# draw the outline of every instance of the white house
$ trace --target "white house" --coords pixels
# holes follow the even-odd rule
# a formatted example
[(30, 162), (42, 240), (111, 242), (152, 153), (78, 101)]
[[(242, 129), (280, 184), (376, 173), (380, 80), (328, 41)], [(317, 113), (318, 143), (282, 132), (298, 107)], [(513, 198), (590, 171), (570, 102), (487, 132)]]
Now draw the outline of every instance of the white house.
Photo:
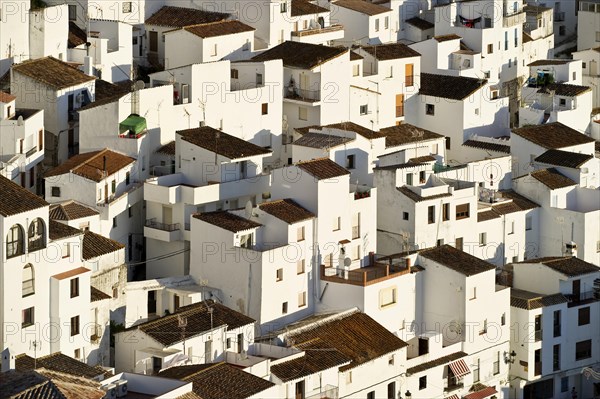
[(16, 108), (16, 97), (7, 93), (0, 91), (0, 136), (0, 174), (7, 178), (36, 193), (42, 193), (39, 181), (42, 171), (41, 163), (44, 157), (44, 110)]
[[(2, 308), (0, 316), (5, 327), (1, 333), (3, 347), (14, 353), (25, 353), (31, 356), (41, 356), (60, 351), (84, 362), (88, 360), (98, 346), (89, 339), (94, 334), (90, 317), (91, 298), (90, 287), (91, 270), (84, 267), (81, 248), (82, 231), (49, 220), (49, 204), (29, 191), (1, 176), (2, 194), (0, 202), (0, 226), (4, 240), (1, 250), (2, 274)], [(53, 326), (49, 331), (47, 326)]]
[(553, 19), (554, 13), (553, 8), (545, 6), (528, 4), (524, 8), (526, 15), (526, 20), (523, 30), (522, 53), (522, 66), (527, 65), (539, 59), (552, 59), (554, 55), (554, 38)]
[(0, 77), (9, 71), (12, 64), (21, 62), (30, 59), (28, 55), (30, 50), (29, 45), (29, 11), (31, 7), (30, 1), (25, 0), (21, 0), (8, 5), (8, 3), (3, 5), (3, 11), (2, 24), (0, 24), (0, 48), (4, 49), (0, 55)]
[(425, 19), (418, 16), (405, 20), (402, 24), (404, 31), (404, 35), (406, 39), (412, 42), (419, 42), (430, 39), (434, 36), (435, 32), (435, 24)]
[(94, 77), (85, 74), (64, 62), (52, 57), (46, 57), (14, 65), (11, 70), (11, 83), (14, 89), (12, 94), (17, 98), (16, 103), (18, 107), (44, 110), (45, 145), (45, 163), (54, 166), (66, 161), (68, 157), (78, 153), (78, 138), (79, 124), (76, 110), (93, 101), (95, 89)]
[(69, 22), (68, 17), (68, 8), (66, 4), (34, 9), (30, 9), (29, 14), (29, 58), (34, 59), (51, 56), (64, 61), (67, 61), (67, 43), (64, 39), (68, 37)]
[(598, 47), (587, 49), (583, 49), (573, 53), (573, 59), (582, 61), (582, 85), (591, 87), (593, 93), (592, 106), (594, 109), (600, 105), (600, 93), (597, 87), (600, 82), (599, 76), (600, 56), (600, 48)]
[(510, 373), (516, 377), (511, 384), (510, 397), (525, 398), (539, 395), (543, 392), (557, 398), (568, 398), (573, 388), (582, 397), (593, 397), (596, 393), (593, 379), (582, 378), (581, 370), (586, 367), (593, 368), (597, 362), (600, 349), (599, 313), (600, 303), (593, 290), (600, 280), (600, 268), (573, 256), (562, 256), (528, 260), (512, 265), (511, 320), (521, 326), (511, 339), (511, 351), (515, 354)]
[(115, 335), (115, 370), (145, 374), (158, 374), (162, 369), (180, 364), (204, 364), (224, 360), (227, 351), (241, 352), (247, 350), (254, 337), (254, 320), (215, 301), (211, 300), (181, 307), (175, 305), (175, 311), (162, 317), (135, 325)]
[(45, 178), (46, 198), (52, 203), (73, 199), (96, 209), (100, 214), (100, 226), (99, 233), (123, 244), (127, 245), (127, 260), (140, 259), (141, 250), (137, 244), (141, 244), (141, 237), (144, 213), (142, 207), (143, 196), (141, 183), (137, 179), (137, 170), (139, 166), (134, 159), (120, 153), (105, 149), (74, 156), (62, 164), (46, 173)]
[(253, 51), (255, 29), (237, 20), (224, 20), (188, 26), (164, 32), (165, 59), (164, 63), (166, 70), (192, 64), (217, 61), (225, 58), (232, 60), (248, 58)]
[(344, 26), (344, 35), (343, 39), (333, 42), (350, 48), (354, 45), (373, 45), (394, 42), (397, 40), (397, 35), (398, 25), (397, 20), (398, 16), (393, 14), (392, 9), (386, 6), (367, 1), (359, 0), (338, 0), (330, 3), (330, 9), (335, 22)]
[(556, 168), (562, 174), (578, 183), (580, 187), (594, 189), (599, 186), (600, 172), (600, 160), (592, 155), (567, 151), (550, 149), (534, 159), (536, 169), (551, 168)]
[[(600, 8), (598, 2), (594, 1), (583, 1), (578, 4), (579, 9), (574, 10), (574, 17), (572, 12), (566, 13), (572, 20), (571, 24), (566, 26), (564, 30), (570, 27), (568, 32), (570, 36), (574, 36), (576, 33), (577, 49), (579, 51), (599, 46), (598, 45), (598, 39), (600, 39), (596, 34), (600, 21)], [(574, 25), (578, 27), (575, 33), (572, 30)]]

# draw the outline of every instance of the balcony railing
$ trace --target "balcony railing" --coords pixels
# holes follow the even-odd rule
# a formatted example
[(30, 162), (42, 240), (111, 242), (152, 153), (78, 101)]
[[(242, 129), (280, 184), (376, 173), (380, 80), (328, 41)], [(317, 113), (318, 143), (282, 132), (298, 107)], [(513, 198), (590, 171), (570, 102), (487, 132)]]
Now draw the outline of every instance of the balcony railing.
[(581, 302), (585, 302), (594, 300), (595, 299), (600, 299), (600, 294), (592, 290), (588, 291), (582, 292), (580, 292), (578, 296), (576, 295), (571, 294), (565, 295), (570, 305), (571, 304), (577, 304)]
[(286, 86), (285, 89), (284, 97), (288, 99), (292, 99), (297, 100), (311, 102), (316, 102), (320, 101), (320, 90), (313, 90), (301, 89), (294, 86)]
[(36, 153), (38, 150), (37, 146), (34, 146), (34, 147), (27, 151), (26, 153), (26, 157), (29, 157)]
[(328, 281), (362, 286), (366, 286), (377, 282), (385, 280), (388, 278), (410, 273), (410, 271), (407, 267), (391, 266), (386, 264), (376, 263), (376, 265), (351, 270), (347, 270), (340, 268), (321, 266), (321, 277), (324, 281)]
[(320, 392), (311, 395), (306, 397), (305, 399), (337, 399), (338, 397), (338, 387), (337, 387), (330, 385), (325, 385), (321, 390)]
[(447, 380), (447, 385), (445, 391), (447, 392), (452, 391), (463, 388), (464, 386), (463, 380), (455, 377), (449, 377)]
[(339, 31), (343, 30), (343, 26), (338, 24), (337, 24), (327, 27), (323, 28), (319, 28), (309, 29), (290, 32), (293, 37), (300, 37), (319, 34)]
[(561, 22), (565, 20), (565, 12), (555, 12), (554, 15), (554, 21), (557, 22)]
[(180, 230), (180, 223), (168, 224), (157, 222), (155, 218), (153, 218), (151, 219), (146, 220), (145, 225), (147, 227), (170, 232)]

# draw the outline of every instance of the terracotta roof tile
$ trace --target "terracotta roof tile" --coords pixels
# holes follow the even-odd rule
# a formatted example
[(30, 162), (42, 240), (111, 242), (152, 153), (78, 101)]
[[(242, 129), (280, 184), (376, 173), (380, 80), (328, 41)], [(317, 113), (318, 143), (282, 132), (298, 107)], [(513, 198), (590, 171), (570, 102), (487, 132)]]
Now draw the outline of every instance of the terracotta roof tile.
[(54, 275), (50, 276), (53, 278), (57, 280), (62, 280), (77, 276), (91, 271), (91, 270), (84, 267), (80, 267)]
[(101, 389), (99, 382), (86, 378), (78, 377), (41, 368), (36, 370), (30, 370), (22, 372), (14, 370), (3, 373), (0, 382), (0, 387), (3, 397), (15, 399), (28, 399), (32, 398), (41, 399), (72, 399), (76, 398), (97, 399), (103, 398), (106, 392)]
[(263, 52), (252, 58), (255, 61), (268, 61), (276, 59), (281, 59), (285, 67), (305, 69), (312, 69), (320, 65), (349, 52), (347, 48), (341, 47), (335, 47), (290, 41), (287, 41)]
[(563, 175), (557, 170), (554, 168), (547, 169), (541, 169), (530, 173), (530, 176), (537, 180), (546, 186), (551, 189), (557, 189), (577, 185), (577, 183), (571, 179)]
[(495, 265), (480, 259), (474, 256), (448, 245), (443, 245), (438, 247), (437, 247), (420, 252), (419, 255), (436, 262), (464, 275), (468, 277), (484, 272), (496, 269)]
[(465, 399), (482, 399), (487, 398), (497, 393), (497, 390), (493, 387), (484, 387), (484, 388), (475, 392), (469, 394), (463, 397)]
[(369, 2), (364, 0), (339, 0), (333, 3), (332, 10), (336, 6), (345, 8), (364, 14), (371, 16), (377, 15), (391, 11), (391, 9), (387, 7)]
[(482, 222), (495, 219), (500, 217), (500, 215), (492, 210), (485, 210), (487, 211), (479, 212), (477, 214), (477, 222)]
[(400, 43), (388, 43), (390, 44), (385, 44), (370, 46), (363, 47), (363, 50), (367, 52), (377, 59), (380, 60), (388, 60), (405, 58), (414, 57), (420, 57), (421, 54), (404, 44)]
[(591, 87), (587, 86), (576, 85), (563, 83), (552, 83), (541, 88), (536, 92), (541, 93), (550, 94), (552, 91), (556, 95), (560, 96), (573, 97), (583, 94), (592, 90)]
[(261, 397), (262, 392), (274, 386), (275, 384), (265, 379), (256, 376), (224, 362), (220, 363), (172, 367), (158, 374), (159, 377), (170, 378), (176, 378), (184, 381), (193, 383), (193, 392), (203, 399), (243, 398), (254, 397)]
[(318, 180), (330, 179), (342, 176), (349, 175), (349, 171), (328, 158), (322, 158), (308, 161), (303, 161), (296, 164), (297, 167), (306, 172)]
[(97, 103), (116, 99), (121, 97), (131, 91), (131, 84), (126, 82), (124, 83), (116, 84), (105, 81), (101, 79), (97, 79), (95, 83), (95, 97), (94, 102), (90, 103), (86, 107)]
[(536, 203), (521, 195), (517, 193), (513, 190), (505, 190), (498, 193), (504, 198), (512, 200), (508, 202), (500, 202), (492, 204), (492, 211), (500, 215), (504, 215), (516, 212), (525, 211), (541, 207)]
[(460, 351), (429, 361), (422, 363), (418, 365), (411, 367), (406, 370), (407, 374), (414, 374), (419, 373), (438, 366), (445, 365), (456, 360), (466, 357), (467, 353)]
[(311, 2), (307, 0), (292, 0), (291, 5), (291, 16), (293, 17), (323, 13), (327, 13), (330, 11), (325, 8)]
[(453, 195), (449, 193), (443, 193), (435, 195), (424, 197), (416, 193), (406, 186), (398, 187), (397, 186), (397, 190), (413, 201), (415, 202), (419, 202), (431, 200), (448, 197)]
[(145, 21), (145, 25), (154, 25), (167, 27), (180, 28), (192, 25), (214, 22), (224, 20), (228, 18), (229, 14), (201, 10), (188, 8), (168, 6), (164, 6)]
[(568, 302), (568, 300), (564, 295), (560, 294), (544, 295), (522, 290), (511, 288), (511, 306), (527, 310), (536, 309)]
[(462, 39), (462, 37), (455, 34), (446, 34), (448, 35), (444, 35), (434, 36), (434, 39), (439, 42), (443, 42), (451, 40)]
[(300, 205), (292, 199), (284, 199), (280, 200), (265, 202), (259, 205), (260, 209), (265, 212), (289, 224), (292, 224), (311, 219), (315, 217), (315, 215)]
[(35, 368), (44, 368), (53, 371), (79, 377), (90, 378), (92, 379), (97, 377), (102, 374), (97, 369), (82, 362), (59, 352), (54, 353), (49, 355), (38, 357), (35, 359), (25, 354), (17, 355), (15, 358), (15, 369), (18, 371), (25, 371), (32, 370)]
[(435, 25), (432, 23), (418, 17), (414, 17), (405, 21), (406, 23), (415, 27), (421, 30), (424, 30), (433, 29)]
[(183, 140), (212, 152), (213, 152), (232, 160), (253, 156), (271, 154), (272, 151), (256, 145), (208, 126), (198, 128), (178, 131), (177, 134), (181, 135)]
[(469, 77), (441, 75), (437, 74), (422, 73), (420, 76), (421, 85), (419, 90), (419, 94), (442, 98), (457, 100), (463, 100), (468, 97), (487, 84), (487, 80)]
[[(178, 316), (186, 317), (187, 325), (185, 333), (185, 339), (189, 339), (196, 336), (203, 334), (211, 330), (211, 326), (214, 328), (226, 325), (229, 331), (244, 326), (253, 324), (255, 321), (249, 317), (231, 309), (212, 300), (208, 300), (179, 308), (176, 312), (164, 316), (157, 319), (130, 327), (125, 331), (137, 330), (142, 331), (155, 340), (166, 347), (171, 346), (182, 341), (182, 330), (179, 326)], [(213, 309), (212, 318), (208, 311), (209, 307)]]
[(175, 140), (172, 141), (160, 147), (157, 151), (155, 152), (163, 155), (174, 156), (176, 153), (176, 144)]
[(73, 21), (69, 21), (68, 45), (68, 48), (74, 48), (83, 44), (87, 43), (87, 36), (86, 32), (82, 29)]
[(528, 64), (527, 66), (537, 66), (556, 65), (563, 65), (573, 61), (574, 60), (566, 59), (553, 59), (549, 60), (537, 60)]
[(506, 144), (495, 143), (485, 142), (474, 140), (468, 140), (463, 143), (463, 146), (466, 146), (483, 150), (490, 151), (499, 152), (507, 154), (510, 154), (510, 145)]
[(13, 101), (16, 100), (16, 97), (12, 95), (0, 90), (0, 102), (4, 103), (8, 103)]
[(596, 140), (579, 132), (559, 122), (553, 122), (540, 125), (535, 125), (513, 129), (512, 133), (524, 138), (531, 142), (547, 149), (558, 149), (582, 144), (591, 143)]
[(444, 136), (425, 129), (406, 123), (402, 123), (402, 124), (381, 129), (380, 134), (386, 137), (386, 148), (394, 147), (406, 144), (423, 141), (443, 138)]
[(356, 312), (302, 329), (297, 332), (291, 331), (286, 340), (304, 351), (308, 351), (312, 348), (319, 349), (324, 347), (337, 350), (340, 354), (352, 360), (350, 364), (341, 367), (339, 371), (345, 371), (353, 368), (396, 351), (407, 346), (406, 342), (397, 337), (366, 314), (357, 312)]
[(331, 124), (321, 127), (314, 127), (315, 130), (318, 129), (328, 128), (349, 131), (353, 132), (367, 139), (374, 139), (383, 137), (384, 136), (380, 133), (372, 130), (352, 122), (343, 122), (339, 123)]
[[(105, 148), (104, 150), (96, 151), (75, 155), (45, 174), (45, 178), (71, 173), (81, 176), (87, 179), (99, 182), (106, 176), (110, 176), (134, 162), (135, 159), (125, 155)], [(103, 173), (104, 163), (104, 158), (106, 158), (106, 174)]]
[(586, 262), (576, 257), (545, 257), (547, 258), (530, 259), (520, 262), (517, 264), (540, 263), (556, 271), (569, 277), (575, 277), (587, 274), (600, 272), (600, 267), (593, 265), (592, 263)]
[(213, 212), (207, 212), (193, 215), (194, 218), (201, 220), (205, 222), (235, 233), (256, 228), (262, 226), (261, 224), (250, 220), (227, 211), (217, 211)]
[(570, 168), (579, 168), (588, 161), (595, 157), (592, 156), (594, 155), (577, 153), (566, 151), (551, 149), (542, 154), (535, 159), (536, 162), (548, 164)]
[(202, 38), (214, 37), (254, 31), (254, 28), (237, 20), (223, 20), (223, 21), (187, 26), (183, 28), (184, 30)]
[(32, 193), (28, 190), (1, 175), (0, 176), (0, 191), (2, 194), (0, 197), (0, 215), (5, 216), (10, 216), (44, 207), (49, 205), (44, 199)]
[(409, 159), (406, 163), (389, 165), (380, 167), (375, 167), (374, 170), (392, 170), (408, 168), (412, 168), (420, 166), (428, 165), (432, 162), (436, 162), (436, 158), (430, 155), (426, 156), (417, 157)]
[(356, 61), (364, 59), (365, 58), (354, 51), (350, 51), (350, 60), (352, 61)]
[(68, 64), (51, 56), (22, 62), (22, 63), (13, 65), (12, 71), (25, 75), (34, 80), (38, 81), (55, 89), (62, 89), (75, 86), (95, 80), (97, 78), (85, 74), (79, 70)]
[(111, 296), (105, 293), (93, 286), (90, 286), (91, 290), (90, 291), (90, 302), (94, 302), (107, 299), (111, 299)]
[(354, 141), (351, 138), (331, 135), (320, 133), (314, 133), (310, 132), (312, 133), (307, 133), (297, 140), (293, 142), (293, 145), (312, 148), (323, 149), (327, 149), (339, 146)]
[(82, 260), (89, 260), (111, 253), (116, 252), (124, 248), (124, 244), (122, 244), (109, 238), (103, 236), (89, 231), (85, 231), (82, 246)]
[(82, 231), (63, 223), (53, 220), (49, 220), (49, 236), (51, 240), (57, 240), (75, 236), (83, 234)]
[(80, 203), (72, 200), (66, 202), (55, 204), (50, 205), (49, 219), (56, 220), (67, 221), (74, 220), (82, 218), (90, 217), (99, 215), (99, 212), (97, 210)]

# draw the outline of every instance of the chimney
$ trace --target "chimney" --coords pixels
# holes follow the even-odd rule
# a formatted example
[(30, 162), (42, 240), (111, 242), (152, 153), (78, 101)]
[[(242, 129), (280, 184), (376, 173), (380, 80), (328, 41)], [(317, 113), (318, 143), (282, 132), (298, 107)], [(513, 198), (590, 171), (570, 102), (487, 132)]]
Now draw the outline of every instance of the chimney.
[(5, 372), (9, 370), (14, 370), (15, 368), (15, 357), (11, 352), (9, 348), (7, 348), (2, 351), (2, 372)]
[(410, 272), (411, 264), (411, 259), (409, 257), (405, 258), (406, 269), (407, 268)]
[(86, 56), (85, 55), (84, 60), (83, 72), (87, 75), (93, 76), (93, 57), (87, 56)]
[(369, 266), (374, 266), (375, 264), (375, 254), (372, 250), (370, 253), (369, 251)]
[(571, 241), (565, 244), (565, 254), (568, 256), (577, 257), (577, 245), (575, 242)]

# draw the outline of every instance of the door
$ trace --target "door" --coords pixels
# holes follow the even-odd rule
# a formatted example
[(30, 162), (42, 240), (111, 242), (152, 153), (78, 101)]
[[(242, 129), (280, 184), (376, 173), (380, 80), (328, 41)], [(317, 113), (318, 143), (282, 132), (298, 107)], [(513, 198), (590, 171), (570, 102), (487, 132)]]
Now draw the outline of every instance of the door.
[(423, 355), (428, 353), (428, 339), (420, 338), (419, 337), (418, 344), (418, 352), (419, 356)]
[(572, 290), (573, 300), (577, 301), (580, 299), (581, 285), (581, 281), (579, 280), (574, 280), (572, 284)]
[(405, 67), (405, 86), (413, 86), (414, 82), (413, 75), (414, 70), (413, 69), (413, 64), (407, 64)]
[(157, 52), (158, 50), (158, 32), (149, 32), (149, 42), (150, 40), (149, 47), (149, 51), (152, 52)]
[(152, 315), (156, 314), (156, 291), (149, 291), (148, 294), (147, 311), (148, 315)]
[(460, 250), (461, 252), (463, 249), (463, 239), (462, 237), (458, 237), (457, 239), (456, 237), (456, 246), (455, 244), (456, 249)]
[(298, 399), (304, 399), (305, 397), (305, 381), (303, 380), (298, 382), (295, 385), (295, 398)]
[(309, 88), (309, 76), (305, 74), (301, 74), (300, 77), (300, 89), (303, 90), (308, 90)]

